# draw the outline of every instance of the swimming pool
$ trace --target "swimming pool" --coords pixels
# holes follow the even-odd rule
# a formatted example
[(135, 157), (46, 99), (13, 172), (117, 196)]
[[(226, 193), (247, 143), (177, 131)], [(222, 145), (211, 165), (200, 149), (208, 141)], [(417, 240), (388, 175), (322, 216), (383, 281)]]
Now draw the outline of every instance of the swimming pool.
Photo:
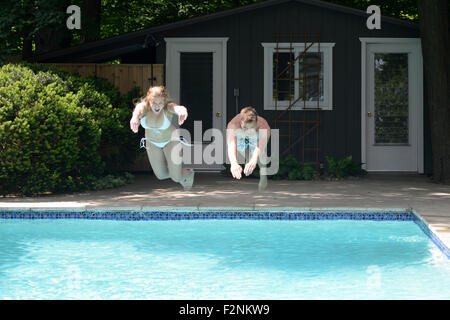
[(204, 212), (168, 211), (144, 212), (125, 210), (70, 211), (0, 211), (0, 299), (450, 299), (450, 262), (442, 245), (424, 227), (423, 222), (412, 212), (383, 211), (317, 212), (312, 211), (224, 212), (210, 211)]

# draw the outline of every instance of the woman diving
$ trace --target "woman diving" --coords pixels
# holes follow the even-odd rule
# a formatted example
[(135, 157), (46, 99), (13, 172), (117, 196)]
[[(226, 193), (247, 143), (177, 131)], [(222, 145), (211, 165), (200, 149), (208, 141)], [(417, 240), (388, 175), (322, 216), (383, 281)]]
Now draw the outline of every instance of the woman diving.
[[(181, 156), (178, 152), (171, 152), (178, 144), (182, 142), (179, 138), (175, 139), (172, 138), (176, 129), (171, 122), (173, 115), (177, 114), (179, 126), (185, 121), (188, 115), (187, 110), (184, 106), (178, 105), (171, 101), (164, 86), (150, 87), (145, 97), (137, 103), (132, 115), (130, 122), (130, 127), (133, 132), (137, 133), (140, 124), (145, 130), (145, 138), (141, 142), (147, 142), (145, 145), (151, 166), (156, 177), (160, 180), (170, 178), (174, 181), (181, 184), (186, 191), (192, 188), (194, 177), (194, 171), (191, 169), (182, 169)], [(180, 157), (175, 159), (172, 157)]]

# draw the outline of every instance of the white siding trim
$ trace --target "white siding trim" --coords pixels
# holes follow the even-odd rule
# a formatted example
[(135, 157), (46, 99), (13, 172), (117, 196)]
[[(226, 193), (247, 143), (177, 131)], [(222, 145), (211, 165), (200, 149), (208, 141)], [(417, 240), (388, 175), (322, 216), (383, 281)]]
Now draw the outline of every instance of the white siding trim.
[(366, 47), (366, 41), (362, 41), (360, 37), (361, 43), (361, 162), (363, 163), (362, 168), (367, 169), (366, 163), (367, 161), (366, 136), (367, 129), (366, 126), (366, 112), (367, 114), (366, 105)]

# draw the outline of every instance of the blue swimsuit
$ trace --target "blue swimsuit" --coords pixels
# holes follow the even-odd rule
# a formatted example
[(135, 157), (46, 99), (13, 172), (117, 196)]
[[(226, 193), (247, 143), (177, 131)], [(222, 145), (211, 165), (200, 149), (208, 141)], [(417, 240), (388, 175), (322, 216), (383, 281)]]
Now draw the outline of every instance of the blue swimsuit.
[(259, 139), (258, 135), (255, 137), (250, 137), (252, 138), (246, 137), (244, 138), (240, 136), (237, 136), (237, 150), (243, 153), (245, 153), (245, 151), (248, 145), (250, 152), (253, 152), (257, 144), (258, 139)]
[[(142, 127), (146, 129), (156, 131), (156, 132), (165, 130), (169, 128), (171, 124), (171, 122), (166, 116), (164, 111), (163, 110), (163, 114), (164, 120), (162, 126), (157, 128), (147, 126), (146, 123), (146, 116), (143, 117), (140, 121)], [(155, 142), (150, 140), (146, 138), (142, 138), (140, 142), (140, 147), (142, 148), (146, 148), (145, 144), (145, 140), (149, 141), (151, 143), (160, 148), (164, 148), (171, 140), (170, 138), (168, 141), (162, 142)], [(184, 141), (180, 136), (179, 140), (182, 144), (189, 146), (193, 146), (185, 141)]]

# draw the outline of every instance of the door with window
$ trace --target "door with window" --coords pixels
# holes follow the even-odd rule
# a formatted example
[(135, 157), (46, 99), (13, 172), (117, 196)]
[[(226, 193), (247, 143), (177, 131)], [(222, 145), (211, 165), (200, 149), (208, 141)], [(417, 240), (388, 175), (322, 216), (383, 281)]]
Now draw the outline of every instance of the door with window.
[[(205, 132), (209, 129), (219, 129), (225, 136), (226, 118), (226, 48), (227, 38), (166, 38), (166, 85), (175, 103), (186, 106), (188, 110), (188, 118), (180, 128), (187, 130), (189, 134), (186, 138), (193, 146), (183, 146), (183, 154), (189, 154), (189, 159), (183, 157), (184, 167), (190, 167), (198, 170), (213, 171), (224, 169), (222, 163), (210, 163), (202, 157), (206, 148), (211, 151), (213, 147), (212, 142), (222, 146), (222, 152), (225, 157), (225, 141), (214, 141), (214, 137), (205, 136)], [(225, 158), (220, 160), (225, 162)]]
[(420, 47), (416, 42), (410, 43), (393, 43), (368, 43), (366, 47), (366, 95), (365, 116), (366, 138), (366, 167), (367, 171), (395, 171), (418, 172), (423, 171), (422, 124), (421, 81), (419, 81), (422, 76)]

